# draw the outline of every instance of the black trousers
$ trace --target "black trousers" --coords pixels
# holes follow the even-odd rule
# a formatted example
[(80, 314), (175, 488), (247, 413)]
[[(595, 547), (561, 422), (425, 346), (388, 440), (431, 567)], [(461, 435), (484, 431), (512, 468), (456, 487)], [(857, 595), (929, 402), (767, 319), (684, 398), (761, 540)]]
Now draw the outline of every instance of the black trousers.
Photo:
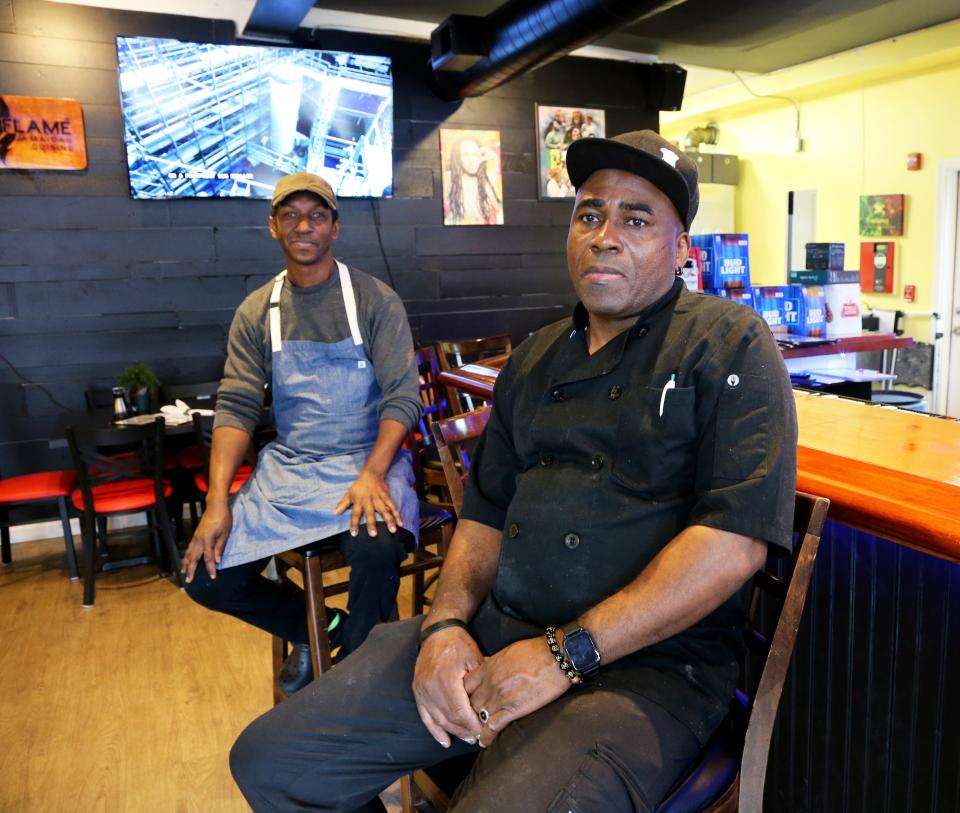
[[(304, 594), (302, 589), (288, 580), (278, 584), (260, 574), (269, 562), (266, 558), (219, 570), (216, 579), (210, 579), (202, 562), (198, 565), (193, 582), (184, 587), (193, 600), (210, 609), (234, 616), (261, 629), (295, 643), (309, 643)], [(350, 568), (348, 603), (349, 616), (343, 628), (343, 647), (349, 653), (360, 646), (374, 625), (394, 617), (399, 581), (399, 567), (413, 545), (412, 533), (402, 528), (392, 535), (384, 523), (377, 523), (377, 536), (371, 538), (362, 524), (358, 536), (352, 537), (347, 530), (333, 538), (339, 545)]]
[(254, 721), (241, 735), (230, 753), (233, 775), (254, 811), (383, 811), (377, 794), (401, 776), (460, 754), (478, 753), (477, 761), (453, 801), (453, 811), (475, 813), (616, 813), (620, 811), (651, 811), (698, 756), (701, 746), (690, 730), (657, 705), (629, 691), (603, 689), (595, 683), (571, 690), (548, 706), (509, 725), (485, 751), (456, 739), (448, 750), (441, 747), (423, 727), (410, 689), (416, 656), (416, 640), (422, 617), (375, 627), (361, 649), (305, 689)]

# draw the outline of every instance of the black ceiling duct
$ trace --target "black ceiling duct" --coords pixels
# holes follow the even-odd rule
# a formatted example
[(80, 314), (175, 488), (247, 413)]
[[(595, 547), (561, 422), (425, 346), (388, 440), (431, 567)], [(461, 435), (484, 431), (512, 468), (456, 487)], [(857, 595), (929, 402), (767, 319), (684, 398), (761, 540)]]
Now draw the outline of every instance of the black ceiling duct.
[(449, 101), (482, 94), (526, 71), (539, 67), (622, 27), (679, 5), (687, 0), (510, 0), (484, 18), (452, 14), (431, 35), (431, 88), (442, 98)]

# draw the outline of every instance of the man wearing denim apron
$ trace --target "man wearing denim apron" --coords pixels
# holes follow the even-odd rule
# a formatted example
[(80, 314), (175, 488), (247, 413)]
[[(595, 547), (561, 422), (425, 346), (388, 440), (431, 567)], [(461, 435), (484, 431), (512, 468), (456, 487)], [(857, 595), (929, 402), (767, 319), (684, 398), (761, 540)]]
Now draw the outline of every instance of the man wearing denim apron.
[[(336, 539), (351, 568), (347, 613), (330, 612), (330, 643), (344, 654), (358, 647), (373, 626), (393, 615), (401, 561), (416, 542), (418, 505), (409, 453), (400, 446), (420, 415), (416, 365), (408, 322), (399, 296), (380, 282), (333, 259), (333, 243), (340, 234), (337, 200), (329, 184), (316, 174), (300, 172), (282, 178), (275, 188), (269, 220), (271, 234), (281, 245), (287, 268), (241, 303), (231, 326), (224, 376), (219, 390), (211, 453), (209, 489), (205, 511), (182, 561), (189, 595), (201, 605), (235, 616), (296, 644), (280, 673), (280, 686), (290, 694), (312, 679), (303, 593), (289, 582), (278, 585), (260, 574), (272, 555), (323, 539)], [(252, 476), (230, 502), (230, 486), (243, 460), (261, 411), (266, 383), (271, 383), (277, 438), (262, 450)]]

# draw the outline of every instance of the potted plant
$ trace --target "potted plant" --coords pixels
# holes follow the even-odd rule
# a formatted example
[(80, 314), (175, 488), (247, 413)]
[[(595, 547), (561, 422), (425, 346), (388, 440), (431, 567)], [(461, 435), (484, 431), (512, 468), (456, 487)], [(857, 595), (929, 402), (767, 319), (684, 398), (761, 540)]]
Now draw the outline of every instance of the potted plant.
[(159, 381), (153, 370), (148, 365), (137, 363), (126, 368), (117, 378), (118, 385), (124, 388), (129, 395), (133, 414), (148, 414), (151, 410), (151, 402), (159, 387)]

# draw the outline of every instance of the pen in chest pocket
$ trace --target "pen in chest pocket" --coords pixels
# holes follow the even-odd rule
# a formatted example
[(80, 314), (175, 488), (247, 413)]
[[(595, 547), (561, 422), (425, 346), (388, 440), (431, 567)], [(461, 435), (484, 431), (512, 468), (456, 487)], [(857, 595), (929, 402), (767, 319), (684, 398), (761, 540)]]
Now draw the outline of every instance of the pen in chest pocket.
[(659, 407), (659, 417), (663, 417), (665, 402), (668, 391), (676, 387), (676, 373), (673, 373), (662, 389)]

